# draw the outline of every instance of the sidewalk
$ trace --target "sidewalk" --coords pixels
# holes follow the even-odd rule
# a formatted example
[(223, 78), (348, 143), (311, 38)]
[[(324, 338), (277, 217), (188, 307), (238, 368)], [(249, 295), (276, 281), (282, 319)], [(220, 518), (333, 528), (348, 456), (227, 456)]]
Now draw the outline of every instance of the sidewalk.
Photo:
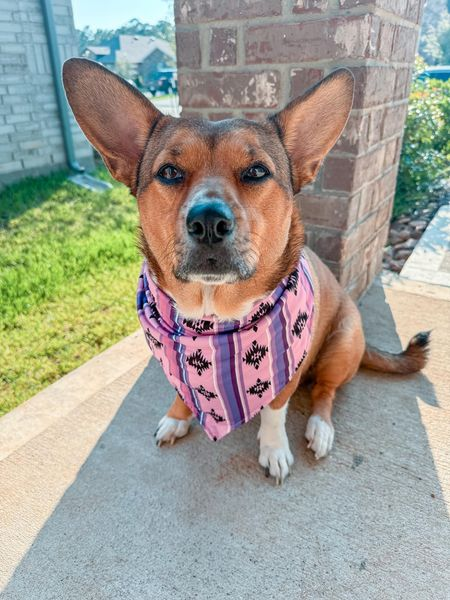
[(243, 599), (248, 600), (347, 599), (446, 600), (450, 599), (450, 374), (450, 288), (389, 278), (384, 285), (376, 283), (361, 302), (368, 341), (397, 351), (416, 331), (433, 329), (431, 361), (424, 373), (408, 377), (382, 375), (363, 371), (339, 393), (335, 411), (336, 443), (330, 457), (317, 463), (308, 451), (303, 437), (310, 399), (304, 391), (292, 401), (287, 429), (296, 461), (293, 474), (281, 489), (265, 478), (257, 463), (257, 419), (214, 445), (196, 425), (189, 436), (170, 447), (156, 448), (152, 434), (174, 395), (155, 361), (150, 359), (141, 332), (137, 332), (48, 388), (0, 420), (0, 503), (1, 507), (0, 556), (0, 598), (11, 600), (191, 600)]

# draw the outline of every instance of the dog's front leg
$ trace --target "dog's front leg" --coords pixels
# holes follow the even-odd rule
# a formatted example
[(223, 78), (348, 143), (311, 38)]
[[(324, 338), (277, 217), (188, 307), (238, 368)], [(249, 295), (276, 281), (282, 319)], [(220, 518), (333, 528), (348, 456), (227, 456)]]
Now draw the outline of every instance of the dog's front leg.
[(266, 470), (266, 475), (274, 477), (277, 485), (282, 484), (289, 471), (294, 459), (289, 447), (289, 443), (285, 429), (285, 422), (287, 409), (289, 400), (280, 409), (274, 409), (269, 405), (264, 408), (261, 412), (261, 425), (258, 433), (258, 437), (260, 445), (259, 462)]
[(293, 463), (294, 459), (289, 447), (289, 442), (285, 428), (286, 415), (291, 394), (297, 387), (300, 376), (299, 372), (294, 378), (276, 397), (272, 402), (261, 411), (261, 423), (258, 436), (260, 446), (259, 461), (260, 465), (266, 469), (266, 476), (270, 475), (275, 478), (277, 484), (282, 484), (288, 474)]
[(177, 394), (175, 399), (165, 416), (159, 422), (155, 435), (157, 445), (160, 446), (164, 443), (168, 443), (173, 444), (177, 438), (183, 437), (188, 433), (190, 424), (193, 417), (192, 413)]

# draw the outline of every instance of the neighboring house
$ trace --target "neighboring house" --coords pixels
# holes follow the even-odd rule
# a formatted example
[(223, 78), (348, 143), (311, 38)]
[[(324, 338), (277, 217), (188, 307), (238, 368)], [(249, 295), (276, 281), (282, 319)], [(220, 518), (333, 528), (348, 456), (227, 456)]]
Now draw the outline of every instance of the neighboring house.
[(176, 68), (176, 60), (169, 44), (162, 40), (155, 40), (153, 45), (150, 51), (140, 64), (139, 69), (139, 77), (142, 84), (146, 86), (160, 78), (162, 72), (171, 68)]
[(175, 66), (175, 55), (169, 43), (163, 40), (149, 36), (131, 35), (118, 35), (110, 40), (104, 41), (98, 46), (88, 46), (82, 55), (96, 61), (130, 79), (138, 79), (143, 83), (148, 80), (153, 72)]
[(108, 46), (87, 46), (86, 50), (83, 53), (84, 56), (91, 59), (104, 64), (109, 56), (111, 55), (111, 48)]
[[(0, 58), (0, 186), (29, 175), (34, 175), (67, 167), (67, 158), (63, 141), (63, 131), (55, 88), (55, 80), (51, 66), (48, 40), (44, 24), (41, 0), (28, 0), (22, 3), (15, 0), (1, 0), (0, 34), (1, 49)], [(77, 54), (77, 39), (72, 13), (71, 0), (52, 0), (57, 42), (61, 61)], [(71, 128), (76, 160), (88, 166), (92, 163), (92, 149), (71, 115)]]

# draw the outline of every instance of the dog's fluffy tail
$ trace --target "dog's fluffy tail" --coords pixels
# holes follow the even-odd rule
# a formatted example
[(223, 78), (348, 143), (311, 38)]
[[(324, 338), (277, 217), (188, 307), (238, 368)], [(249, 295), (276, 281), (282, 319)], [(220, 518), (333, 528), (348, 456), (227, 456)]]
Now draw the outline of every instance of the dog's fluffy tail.
[(430, 335), (430, 331), (417, 333), (410, 341), (406, 349), (399, 353), (392, 353), (380, 350), (367, 345), (361, 362), (361, 366), (373, 370), (387, 373), (406, 374), (414, 373), (423, 369), (427, 361), (429, 349)]

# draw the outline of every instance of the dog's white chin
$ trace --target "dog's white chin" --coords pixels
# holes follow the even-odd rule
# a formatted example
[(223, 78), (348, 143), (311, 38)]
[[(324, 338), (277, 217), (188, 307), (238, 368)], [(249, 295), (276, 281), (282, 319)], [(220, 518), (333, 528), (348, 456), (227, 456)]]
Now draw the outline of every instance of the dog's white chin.
[(192, 274), (188, 276), (188, 281), (201, 283), (207, 285), (219, 285), (228, 283), (232, 283), (236, 282), (238, 278), (236, 274), (232, 273), (227, 273), (225, 274)]

